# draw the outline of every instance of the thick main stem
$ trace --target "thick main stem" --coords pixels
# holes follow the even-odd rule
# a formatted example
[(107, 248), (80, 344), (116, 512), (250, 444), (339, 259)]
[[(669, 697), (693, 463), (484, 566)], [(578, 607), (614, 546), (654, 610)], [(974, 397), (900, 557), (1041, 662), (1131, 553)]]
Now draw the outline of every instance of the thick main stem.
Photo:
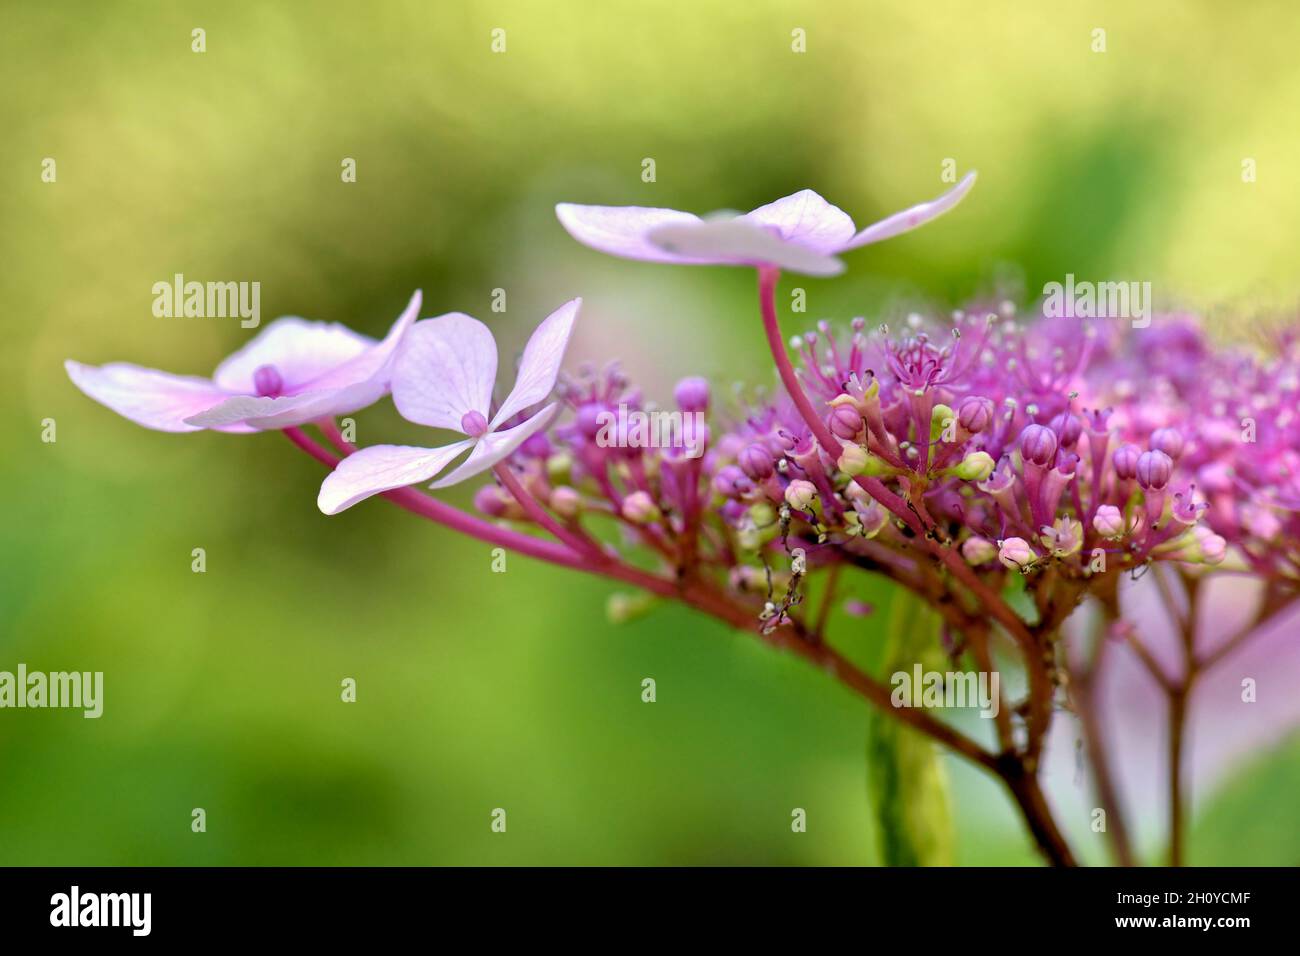
[(1078, 865), (1068, 844), (1056, 825), (1036, 775), (1026, 769), (1018, 759), (1006, 759), (999, 769), (999, 773), (1017, 805), (1044, 858), (1052, 865), (1073, 867)]
[(1182, 786), (1184, 743), (1188, 689), (1180, 687), (1169, 696), (1169, 753), (1168, 757), (1169, 771), (1169, 866), (1182, 867), (1184, 860), (1183, 854), (1184, 838), (1184, 806)]

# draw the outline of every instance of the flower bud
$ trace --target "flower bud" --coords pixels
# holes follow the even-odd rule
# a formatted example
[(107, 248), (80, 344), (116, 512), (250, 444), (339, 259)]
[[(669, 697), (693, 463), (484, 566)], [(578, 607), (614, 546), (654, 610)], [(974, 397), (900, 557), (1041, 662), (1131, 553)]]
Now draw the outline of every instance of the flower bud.
[(1172, 461), (1169, 455), (1161, 451), (1148, 451), (1140, 455), (1136, 463), (1135, 474), (1139, 484), (1143, 489), (1159, 491), (1163, 489), (1168, 483), (1172, 474)]
[(574, 488), (567, 486), (560, 486), (552, 490), (549, 500), (550, 505), (555, 512), (565, 518), (571, 518), (577, 515), (581, 505), (581, 496)]
[(1048, 427), (1036, 424), (1030, 424), (1022, 431), (1019, 442), (1022, 455), (1025, 461), (1044, 467), (1051, 464), (1057, 452), (1058, 442), (1056, 433)]
[(546, 469), (548, 480), (555, 484), (563, 484), (570, 480), (573, 463), (572, 455), (567, 450), (560, 450), (549, 456), (546, 462)]
[(1024, 570), (1033, 564), (1036, 559), (1036, 555), (1029, 543), (1022, 538), (1012, 537), (999, 542), (998, 557), (1002, 564), (1009, 568), (1020, 570)]
[(1177, 460), (1181, 455), (1185, 447), (1185, 443), (1182, 435), (1177, 429), (1166, 427), (1157, 429), (1150, 435), (1150, 445), (1152, 449), (1162, 452), (1167, 455), (1173, 460)]
[(987, 563), (999, 556), (999, 550), (993, 543), (982, 537), (974, 536), (966, 540), (961, 547), (961, 553), (968, 563), (975, 565), (979, 565)]
[(930, 442), (937, 442), (943, 437), (945, 430), (949, 429), (954, 421), (954, 412), (949, 406), (940, 403), (933, 406), (931, 411), (930, 434)]
[(674, 398), (681, 410), (687, 412), (707, 412), (710, 401), (710, 391), (708, 383), (704, 378), (696, 377), (689, 377), (679, 381), (674, 390)]
[(626, 519), (637, 524), (647, 524), (657, 520), (661, 517), (659, 510), (648, 493), (639, 490), (633, 492), (625, 497), (622, 504), (621, 512)]
[(740, 468), (734, 465), (728, 465), (720, 469), (713, 479), (713, 487), (716, 492), (725, 498), (739, 498), (753, 490), (753, 484)]
[(991, 475), (995, 466), (994, 459), (985, 451), (976, 451), (966, 456), (953, 470), (954, 474), (961, 479), (969, 481), (984, 481)]
[(1132, 444), (1123, 444), (1114, 453), (1112, 459), (1117, 477), (1124, 480), (1135, 478), (1138, 461), (1142, 453), (1138, 447)]
[(784, 495), (785, 501), (793, 508), (800, 510), (807, 510), (817, 496), (817, 489), (812, 482), (801, 479), (794, 479), (787, 485)]
[(990, 399), (978, 396), (968, 396), (958, 405), (957, 416), (958, 424), (966, 431), (972, 433), (981, 433), (992, 424), (995, 408), (993, 403)]
[(1224, 538), (1201, 526), (1196, 526), (1195, 531), (1201, 559), (1204, 563), (1214, 565), (1222, 563), (1226, 556), (1227, 544)]
[(1060, 446), (1064, 448), (1071, 448), (1077, 443), (1082, 433), (1083, 425), (1082, 419), (1070, 412), (1066, 411), (1059, 414), (1051, 420), (1050, 426), (1058, 437)]
[(837, 463), (839, 470), (851, 476), (859, 475), (867, 471), (869, 462), (871, 457), (865, 448), (855, 444), (850, 443), (844, 445)]
[(772, 455), (768, 449), (759, 444), (751, 444), (742, 450), (738, 458), (739, 466), (749, 478), (755, 481), (761, 481), (771, 476), (774, 472), (774, 467)]
[(863, 430), (863, 421), (861, 415), (852, 404), (839, 404), (834, 406), (829, 417), (829, 430), (838, 438), (845, 440), (852, 440)]
[(502, 494), (500, 489), (495, 485), (488, 484), (481, 487), (474, 493), (473, 502), (476, 510), (491, 517), (500, 518), (506, 516), (508, 508), (508, 501)]
[(1093, 520), (1094, 529), (1105, 538), (1117, 538), (1122, 536), (1124, 532), (1124, 523), (1123, 514), (1117, 506), (1108, 504), (1099, 506)]

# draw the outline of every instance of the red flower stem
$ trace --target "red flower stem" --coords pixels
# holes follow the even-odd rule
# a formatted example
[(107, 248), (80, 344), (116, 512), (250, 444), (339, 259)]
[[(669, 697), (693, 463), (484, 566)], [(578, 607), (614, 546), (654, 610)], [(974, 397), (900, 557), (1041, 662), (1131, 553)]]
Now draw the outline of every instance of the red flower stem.
[[(657, 577), (651, 573), (613, 561), (596, 562), (564, 545), (498, 526), (473, 516), (409, 487), (382, 492), (381, 497), (414, 514), (485, 543), (509, 549), (552, 564), (621, 581), (669, 598), (682, 596), (675, 582)], [(332, 470), (341, 460), (297, 428), (285, 428), (283, 433), (295, 444)], [(325, 434), (338, 442), (341, 452), (348, 455), (355, 449), (342, 439), (333, 423), (317, 422)], [(687, 600), (703, 610), (710, 610), (706, 598), (698, 597), (697, 601)]]
[(594, 560), (600, 562), (611, 560), (610, 556), (603, 552), (595, 542), (584, 538), (565, 528), (557, 522), (525, 488), (505, 462), (496, 464), (493, 470), (502, 483), (511, 493), (533, 521), (576, 552), (590, 556)]

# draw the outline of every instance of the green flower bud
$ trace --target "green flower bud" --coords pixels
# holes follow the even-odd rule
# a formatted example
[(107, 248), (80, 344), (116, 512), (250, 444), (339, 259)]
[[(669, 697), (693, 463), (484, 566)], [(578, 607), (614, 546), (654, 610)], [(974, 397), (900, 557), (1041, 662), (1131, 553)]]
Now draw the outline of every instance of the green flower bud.
[(993, 459), (987, 452), (977, 451), (966, 456), (952, 471), (955, 476), (967, 481), (983, 481), (989, 477), (994, 469), (995, 463)]
[(867, 472), (872, 457), (865, 449), (858, 445), (850, 443), (844, 445), (837, 463), (838, 469), (848, 475), (855, 476)]
[(949, 406), (942, 404), (937, 404), (932, 408), (930, 428), (930, 441), (935, 442), (940, 440), (945, 430), (952, 427), (955, 420), (954, 412)]

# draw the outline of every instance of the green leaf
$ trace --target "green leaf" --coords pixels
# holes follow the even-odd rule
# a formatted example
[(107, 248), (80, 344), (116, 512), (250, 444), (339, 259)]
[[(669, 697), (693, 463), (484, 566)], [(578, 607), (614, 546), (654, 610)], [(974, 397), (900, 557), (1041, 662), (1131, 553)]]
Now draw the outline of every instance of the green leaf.
[[(954, 835), (947, 778), (936, 743), (894, 717), (873, 710), (869, 718), (867, 751), (868, 791), (877, 823), (882, 863), (893, 866), (948, 866), (954, 862)], [(885, 671), (887, 677), (898, 671), (911, 672), (917, 662), (926, 670), (947, 670), (947, 660), (939, 641), (940, 618), (923, 601), (898, 588), (891, 604)]]

